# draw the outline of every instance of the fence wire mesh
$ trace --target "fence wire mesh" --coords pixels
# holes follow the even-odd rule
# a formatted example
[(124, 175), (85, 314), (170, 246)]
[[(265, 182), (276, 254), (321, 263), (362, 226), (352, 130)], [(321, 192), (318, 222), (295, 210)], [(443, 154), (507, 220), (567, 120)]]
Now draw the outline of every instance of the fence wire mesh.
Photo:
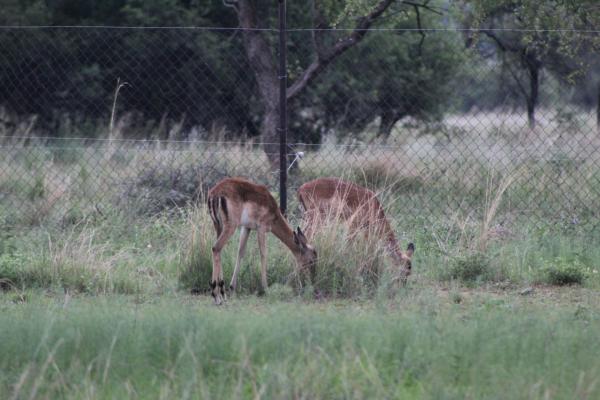
[[(452, 220), (457, 214), (484, 217), (492, 211), (499, 227), (523, 223), (577, 225), (597, 225), (600, 200), (600, 136), (595, 108), (598, 94), (592, 67), (576, 71), (581, 77), (569, 82), (547, 62), (538, 68), (535, 93), (531, 73), (516, 56), (493, 51), (492, 43), (482, 42), (475, 48), (465, 49), (463, 33), (454, 31), (429, 32), (373, 31), (357, 46), (338, 57), (289, 104), (290, 211), (295, 212), (294, 189), (307, 180), (327, 176), (341, 176), (377, 191), (388, 206), (391, 219), (412, 216), (423, 221)], [(0, 30), (0, 208), (3, 218), (35, 224), (54, 222), (69, 224), (114, 208), (126, 208), (145, 215), (178, 209), (198, 200), (210, 186), (225, 176), (244, 176), (277, 190), (279, 172), (273, 169), (266, 136), (260, 136), (264, 108), (255, 76), (245, 56), (242, 31), (193, 29), (7, 28)], [(293, 84), (314, 59), (313, 43), (336, 43), (340, 32), (291, 31), (289, 36), (288, 65), (289, 82)], [(276, 32), (264, 31), (264, 35), (275, 53)]]

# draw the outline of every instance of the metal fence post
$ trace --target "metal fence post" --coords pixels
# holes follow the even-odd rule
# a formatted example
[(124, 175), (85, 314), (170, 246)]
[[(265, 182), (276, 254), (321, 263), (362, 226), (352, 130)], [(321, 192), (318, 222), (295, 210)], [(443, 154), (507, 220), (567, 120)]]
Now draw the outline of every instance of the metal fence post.
[(286, 51), (286, 4), (285, 0), (279, 0), (279, 68), (278, 77), (280, 86), (279, 89), (279, 120), (280, 160), (280, 207), (281, 211), (285, 216), (287, 205), (287, 98), (286, 100), (287, 90)]

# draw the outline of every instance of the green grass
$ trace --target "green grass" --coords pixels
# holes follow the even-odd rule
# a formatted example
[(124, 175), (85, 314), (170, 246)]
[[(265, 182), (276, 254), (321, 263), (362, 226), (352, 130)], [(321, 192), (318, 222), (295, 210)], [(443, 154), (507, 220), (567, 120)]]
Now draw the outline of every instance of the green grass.
[(567, 399), (600, 396), (597, 378), (600, 367), (600, 318), (597, 293), (586, 302), (567, 300), (561, 305), (550, 305), (511, 293), (497, 298), (484, 293), (475, 294), (458, 304), (449, 297), (427, 290), (413, 288), (405, 291), (395, 300), (381, 303), (363, 302), (331, 302), (327, 303), (266, 301), (244, 297), (230, 301), (223, 307), (212, 306), (208, 296), (118, 297), (48, 297), (32, 292), (23, 298), (0, 296), (0, 398), (35, 398), (231, 398), (248, 397), (271, 398), (456, 398)]
[[(533, 160), (514, 160), (504, 169), (504, 159), (480, 160), (462, 153), (450, 142), (441, 158), (408, 152), (395, 153), (386, 147), (356, 152), (326, 144), (317, 152), (306, 153), (299, 173), (290, 177), (292, 188), (317, 176), (342, 175), (377, 191), (401, 243), (416, 243), (412, 274), (406, 288), (390, 284), (396, 272), (377, 242), (351, 238), (347, 227), (333, 219), (317, 232), (314, 242), (320, 255), (314, 283), (296, 270), (292, 255), (272, 236), (268, 239), (268, 278), (270, 289), (265, 297), (254, 296), (260, 289), (258, 248), (252, 233), (239, 276), (239, 293), (223, 307), (212, 306), (209, 296), (189, 296), (190, 291), (206, 293), (211, 274), (211, 249), (216, 237), (202, 197), (208, 187), (225, 175), (244, 175), (263, 183), (274, 182), (261, 150), (242, 144), (213, 148), (201, 143), (169, 147), (74, 147), (67, 144), (60, 147), (17, 147), (0, 161), (0, 399), (9, 398), (449, 398), (593, 398), (600, 397), (598, 339), (600, 324), (600, 229), (583, 206), (597, 204), (599, 171), (593, 161), (573, 164), (571, 154)], [(230, 279), (237, 251), (237, 233), (222, 253), (225, 279)], [(297, 201), (292, 191), (289, 204), (291, 225), (301, 225)], [(584, 202), (577, 215), (561, 213), (578, 199)]]

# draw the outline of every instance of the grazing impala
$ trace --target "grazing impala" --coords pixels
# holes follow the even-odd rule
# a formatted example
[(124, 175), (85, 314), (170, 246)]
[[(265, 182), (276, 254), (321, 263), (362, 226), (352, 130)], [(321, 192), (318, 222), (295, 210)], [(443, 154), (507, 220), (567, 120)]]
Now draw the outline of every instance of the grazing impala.
[(241, 260), (244, 255), (246, 243), (251, 230), (256, 230), (261, 258), (261, 280), (262, 288), (265, 292), (267, 288), (267, 257), (266, 236), (267, 232), (271, 232), (288, 247), (295, 257), (300, 268), (308, 267), (313, 274), (317, 255), (315, 249), (309, 245), (305, 236), (299, 227), (295, 233), (290, 227), (280, 211), (276, 201), (265, 186), (256, 184), (241, 178), (225, 178), (208, 191), (208, 207), (217, 235), (217, 240), (212, 249), (213, 263), (211, 286), (211, 292), (216, 304), (220, 304), (224, 300), (225, 292), (220, 252), (239, 226), (241, 228), (239, 248), (235, 266), (230, 286), (231, 290), (235, 291)]
[(386, 217), (383, 209), (374, 192), (358, 185), (335, 178), (321, 178), (303, 184), (298, 190), (299, 200), (305, 211), (306, 231), (309, 238), (313, 236), (320, 220), (328, 215), (332, 215), (350, 223), (350, 229), (356, 231), (360, 229), (369, 234), (374, 234), (385, 242), (386, 249), (400, 270), (400, 279), (404, 284), (411, 271), (411, 260), (415, 247), (413, 243), (409, 244), (406, 251), (402, 251)]

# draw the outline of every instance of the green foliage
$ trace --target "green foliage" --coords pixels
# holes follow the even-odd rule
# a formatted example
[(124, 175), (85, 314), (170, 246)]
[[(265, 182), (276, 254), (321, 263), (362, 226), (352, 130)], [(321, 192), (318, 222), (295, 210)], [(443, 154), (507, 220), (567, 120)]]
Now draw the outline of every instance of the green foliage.
[(9, 289), (19, 284), (20, 279), (19, 278), (21, 264), (19, 258), (13, 254), (4, 251), (0, 253), (0, 289)]
[(5, 26), (18, 25), (47, 25), (50, 17), (50, 12), (47, 1), (41, 0), (4, 0), (0, 9), (0, 24)]
[(585, 278), (584, 274), (580, 269), (575, 266), (559, 266), (555, 267), (549, 267), (546, 271), (546, 278), (548, 283), (554, 285), (560, 285), (558, 286), (573, 284), (582, 284)]
[[(587, 54), (594, 53), (600, 42), (598, 35), (591, 33), (600, 21), (599, 13), (588, 12), (596, 6), (595, 0), (576, 0), (572, 1), (548, 0), (537, 2), (526, 0), (464, 0), (460, 3), (463, 11), (461, 18), (463, 24), (470, 28), (481, 29), (468, 38), (468, 43), (478, 42), (477, 46), (479, 51), (495, 62), (502, 63), (505, 77), (512, 83), (502, 85), (500, 93), (508, 89), (512, 92), (512, 97), (522, 97), (537, 104), (537, 96), (528, 88), (531, 71), (546, 70), (567, 87), (577, 86), (579, 93), (587, 92), (586, 107), (592, 105), (589, 86), (591, 75), (598, 75), (590, 72), (596, 69), (595, 60), (591, 60)], [(492, 53), (488, 51), (491, 45), (498, 51)]]
[(584, 283), (588, 276), (590, 269), (585, 267), (578, 259), (567, 259), (563, 257), (557, 257), (553, 259), (545, 261), (541, 269), (542, 277), (543, 282), (552, 285), (560, 286), (576, 284), (580, 285)]
[[(107, 127), (117, 79), (128, 84), (119, 96), (117, 115), (127, 113), (142, 130), (150, 124), (158, 128), (160, 117), (166, 117), (162, 127), (174, 121), (210, 127), (225, 127), (232, 131), (255, 132), (250, 112), (249, 93), (254, 91), (252, 75), (248, 75), (241, 40), (226, 40), (230, 32), (198, 31), (187, 29), (169, 29), (153, 30), (89, 28), (85, 29), (9, 29), (0, 38), (0, 48), (11, 57), (0, 60), (0, 80), (5, 83), (0, 102), (17, 115), (38, 115), (36, 129), (44, 129), (55, 135), (90, 137), (98, 133), (85, 128), (100, 122)], [(55, 25), (190, 26), (218, 24), (232, 25), (230, 19), (214, 9), (223, 7), (219, 1), (209, 5), (193, 1), (167, 0), (140, 1), (134, 0), (118, 0), (98, 2), (78, 2), (69, 0), (57, 2), (25, 2), (19, 6), (4, 8), (8, 25)], [(45, 22), (36, 22), (38, 13), (44, 15)], [(19, 79), (34, 73), (36, 80)], [(64, 129), (64, 120), (70, 121), (71, 129)], [(205, 15), (221, 19), (207, 22)], [(43, 11), (35, 11), (44, 3)], [(239, 76), (246, 76), (240, 84)]]
[(492, 277), (491, 266), (489, 258), (484, 253), (473, 253), (455, 257), (451, 261), (447, 274), (452, 279), (457, 279), (463, 282), (470, 283), (487, 280)]
[[(173, 124), (209, 130), (224, 130), (231, 136), (257, 135), (263, 109), (257, 98), (257, 87), (247, 61), (242, 36), (226, 31), (183, 29), (98, 29), (80, 30), (51, 29), (9, 30), (0, 39), (0, 48), (12, 57), (0, 61), (0, 79), (7, 82), (11, 89), (2, 93), (0, 102), (9, 105), (16, 116), (36, 114), (40, 117), (35, 129), (44, 129), (55, 135), (91, 137), (102, 133), (88, 129), (94, 125), (107, 125), (117, 80), (128, 83), (120, 92), (116, 110), (118, 116), (125, 115), (135, 129), (127, 130), (129, 135), (165, 137)], [(430, 120), (438, 118), (447, 108), (450, 91), (448, 84), (464, 58), (459, 36), (430, 34), (422, 41), (421, 34), (372, 33), (361, 44), (344, 56), (343, 61), (327, 69), (307, 94), (289, 106), (294, 114), (306, 114), (306, 110), (318, 108), (316, 116), (298, 118), (291, 128), (296, 139), (319, 143), (322, 133), (332, 129), (347, 129), (356, 132), (379, 117), (382, 121), (381, 131), (387, 135), (395, 122), (406, 115)], [(236, 13), (219, 1), (150, 0), (115, 0), (99, 2), (69, 0), (57, 2), (30, 1), (12, 5), (4, 9), (8, 25), (17, 25), (14, 21), (27, 25), (95, 25), (183, 27), (198, 26), (237, 27)], [(289, 3), (289, 23), (291, 27), (330, 26), (353, 26), (358, 17), (371, 11), (378, 1), (321, 1), (314, 10), (305, 3)], [(305, 32), (290, 34), (290, 47), (299, 51), (289, 51), (290, 81), (294, 80), (314, 58), (316, 50)], [(415, 29), (416, 14), (412, 6), (398, 3), (382, 21), (382, 27)], [(273, 27), (276, 21), (271, 5), (255, 3), (262, 27)], [(427, 28), (440, 26), (443, 17), (423, 9), (420, 22)], [(324, 44), (333, 45), (340, 37), (336, 31), (321, 34)], [(13, 74), (35, 75), (39, 80), (20, 80), (15, 85)], [(275, 47), (275, 34), (261, 33), (268, 43)], [(158, 128), (159, 132), (148, 132), (148, 126)], [(439, 7), (438, 2), (430, 2), (429, 7)], [(352, 109), (344, 109), (347, 98)], [(317, 12), (320, 21), (313, 20)], [(43, 22), (36, 15), (43, 15)]]
[[(46, 288), (52, 286), (53, 278), (51, 272), (46, 268), (32, 268), (31, 259), (20, 253), (16, 252), (0, 253), (0, 289), (7, 290), (29, 288)], [(71, 288), (68, 284), (64, 288)]]
[[(414, 31), (416, 27), (412, 17), (397, 23), (385, 27), (414, 30), (406, 32), (370, 32), (360, 45), (347, 51), (303, 96), (296, 109), (297, 113), (290, 128), (294, 136), (304, 141), (312, 142), (324, 132), (335, 131), (339, 136), (356, 135), (378, 119), (378, 135), (389, 136), (395, 123), (406, 116), (428, 121), (439, 119), (450, 106), (452, 99), (452, 88), (450, 84), (460, 69), (461, 64), (466, 58), (459, 36), (432, 33), (422, 36)], [(435, 27), (438, 21), (429, 16), (423, 23), (430, 27)], [(333, 33), (327, 32), (329, 39), (333, 41)], [(292, 40), (296, 35), (299, 42), (301, 34), (294, 34)]]
[(590, 398), (600, 397), (600, 389), (594, 382), (600, 363), (597, 353), (600, 324), (594, 303), (580, 307), (541, 301), (534, 305), (489, 299), (465, 301), (458, 306), (443, 298), (429, 293), (412, 293), (405, 301), (376, 308), (370, 303), (346, 302), (311, 304), (252, 301), (246, 297), (222, 307), (211, 306), (208, 298), (172, 297), (83, 297), (53, 296), (27, 292), (21, 297), (0, 297), (0, 371), (0, 398), (127, 398), (133, 396), (146, 399), (173, 398), (229, 398), (252, 397), (277, 398), (405, 398), (410, 399), (469, 398), (494, 398), (500, 393), (507, 399), (545, 399), (550, 392), (555, 398), (577, 398), (583, 391)]

